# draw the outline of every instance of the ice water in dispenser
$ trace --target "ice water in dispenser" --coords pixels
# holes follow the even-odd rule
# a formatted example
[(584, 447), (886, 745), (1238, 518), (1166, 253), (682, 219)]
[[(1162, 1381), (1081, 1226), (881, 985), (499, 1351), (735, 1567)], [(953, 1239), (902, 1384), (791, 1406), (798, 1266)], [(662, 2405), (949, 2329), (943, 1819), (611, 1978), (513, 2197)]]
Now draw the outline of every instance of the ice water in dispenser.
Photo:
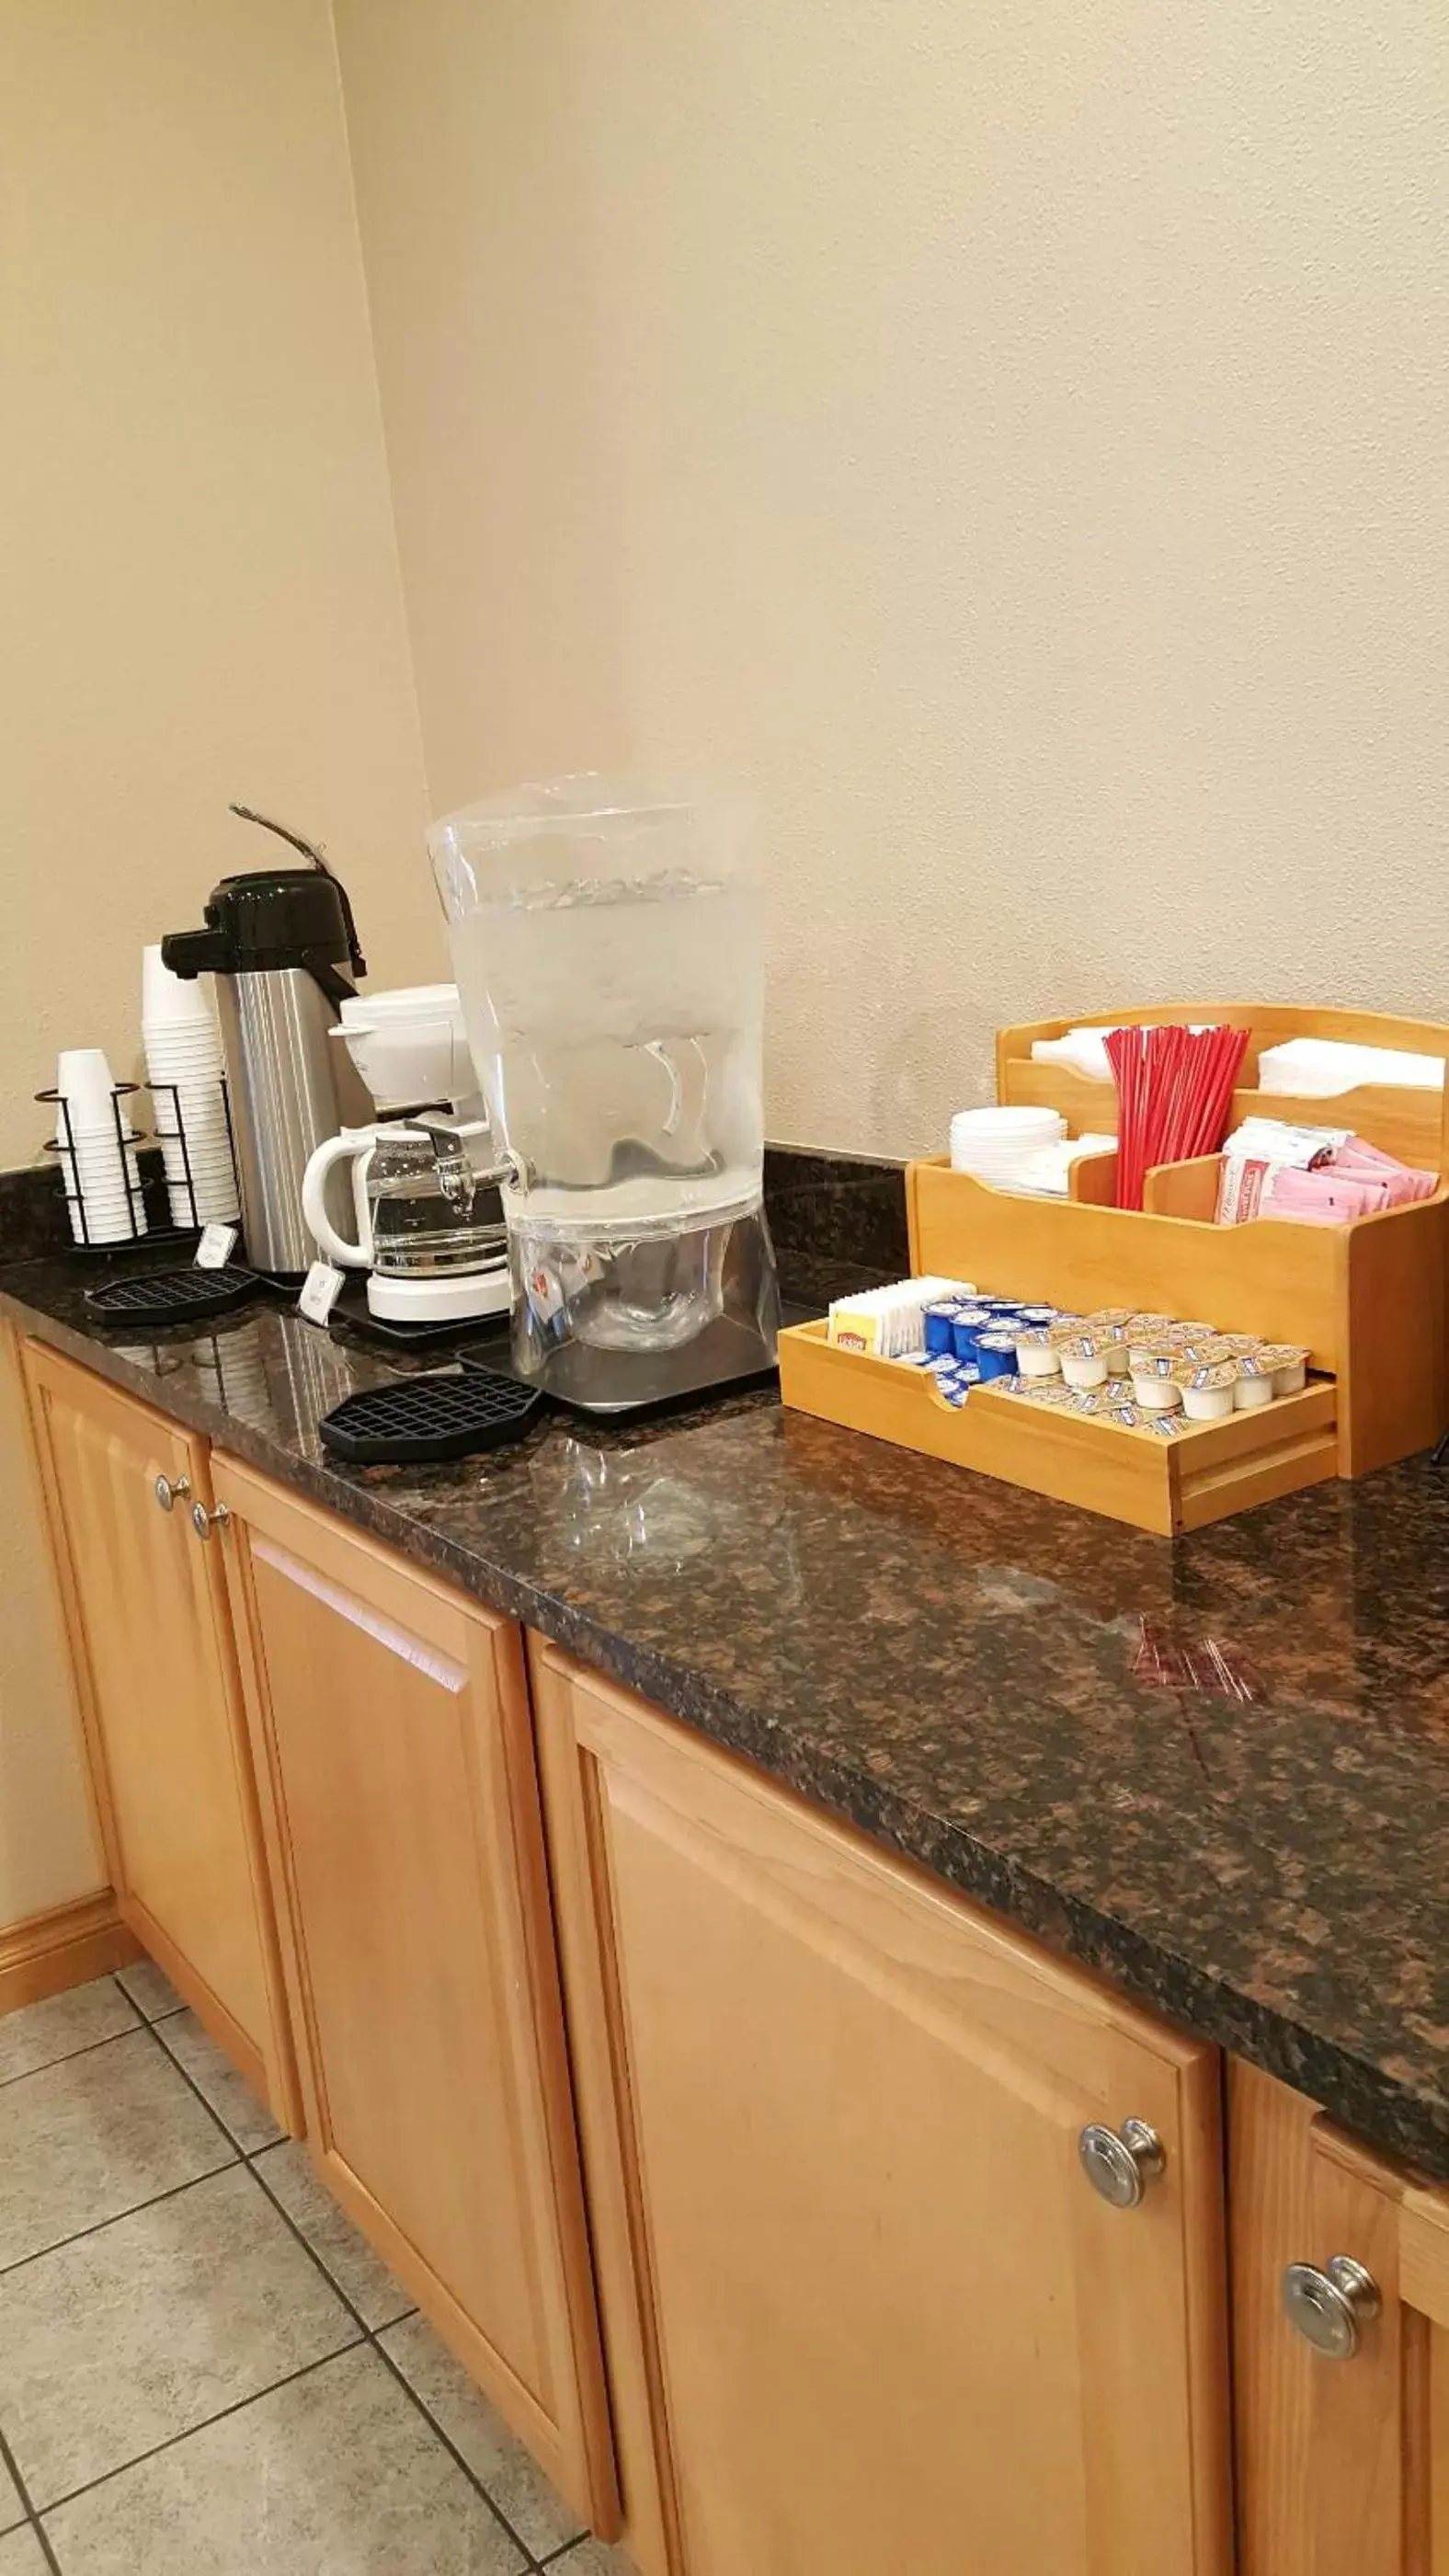
[(716, 1349), (726, 1376), (772, 1359), (779, 1306), (762, 1198), (761, 1034), (764, 967), (757, 893), (740, 866), (743, 819), (722, 803), (628, 788), (591, 775), (524, 787), (443, 818), (428, 836), (475, 1065), (507, 1164), (503, 1195), (514, 1281), (514, 1358), (528, 1377), (574, 1399), (607, 1408), (707, 1382)]

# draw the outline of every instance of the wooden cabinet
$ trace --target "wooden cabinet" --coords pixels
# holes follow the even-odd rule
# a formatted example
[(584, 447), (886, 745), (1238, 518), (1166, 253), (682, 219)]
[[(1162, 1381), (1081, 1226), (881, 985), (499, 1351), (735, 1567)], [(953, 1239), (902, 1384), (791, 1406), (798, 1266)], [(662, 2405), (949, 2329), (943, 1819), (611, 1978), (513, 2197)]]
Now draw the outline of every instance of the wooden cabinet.
[[(518, 1629), (35, 1342), (22, 1355), (105, 1849), (122, 1915), (283, 2120), (307, 2131), (319, 2171), (581, 2516), (650, 2576), (1262, 2576), (1449, 2576), (1449, 2193), (1427, 2188), (1334, 2130), (1305, 2098), (1239, 2064), (1227, 2072), (1229, 2246), (1224, 2245), (1220, 2059), (536, 1639), (532, 1706)], [(1083, 2169), (1081, 2132), (1152, 2130), (1136, 2206), (1112, 2206)], [(1301, 2324), (1335, 2324), (1351, 2354), (1330, 2359), (1284, 2313), (1287, 2267), (1303, 2265)], [(191, 1525), (192, 1501), (221, 1507), (206, 1540)]]
[[(1229, 2081), (1229, 2161), (1241, 2576), (1449, 2576), (1449, 2194), (1424, 2188), (1333, 2129), (1303, 2096), (1237, 2063)], [(1283, 2301), (1287, 2267), (1304, 2264), (1327, 2276), (1329, 2323), (1344, 2327), (1327, 2267), (1340, 2256), (1360, 2266), (1374, 2284), (1379, 2309), (1346, 2331), (1358, 2348), (1337, 2359), (1317, 2349), (1291, 2323)]]
[(619, 2522), (555, 1959), (522, 1646), (517, 1630), (343, 1525), (232, 1462), (216, 1460), (216, 1494), (231, 1516), (223, 1537), (274, 1876), (312, 2150), (325, 2180), (583, 2518), (608, 2537)]
[[(210, 1500), (206, 1445), (33, 1341), (23, 1359), (50, 1529), (106, 1858), (122, 1916), (280, 2119), (296, 2126), (295, 2082), (249, 1756), (215, 1551), (200, 1542), (189, 1517), (193, 1499)], [(158, 1478), (175, 1490), (173, 1509), (157, 1504)]]
[[(1102, 2576), (1224, 2576), (1231, 2563), (1218, 2060), (618, 1691), (539, 1646), (533, 1670), (560, 1931), (631, 2552), (651, 2576)], [(1082, 2127), (1135, 2118), (1157, 2131), (1166, 2166), (1131, 2209), (1098, 2198), (1078, 2159)]]

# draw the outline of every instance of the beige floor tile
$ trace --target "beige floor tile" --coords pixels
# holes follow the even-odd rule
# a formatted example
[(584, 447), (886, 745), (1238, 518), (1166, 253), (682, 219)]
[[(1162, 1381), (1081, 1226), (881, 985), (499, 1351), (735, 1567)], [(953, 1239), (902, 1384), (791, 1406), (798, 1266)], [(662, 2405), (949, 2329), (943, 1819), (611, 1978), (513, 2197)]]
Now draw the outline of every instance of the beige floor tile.
[(417, 2314), (378, 2337), (382, 2345), (529, 2550), (539, 2556), (580, 2535), (580, 2516), (564, 2503), (523, 2446), (421, 2316)]
[(66, 2576), (522, 2576), (525, 2560), (374, 2351), (367, 2346), (331, 2361), (71, 2501), (46, 2518), (46, 2528)]
[(156, 2024), (156, 2035), (209, 2103), (245, 2155), (281, 2139), (283, 2131), (189, 2008)]
[(358, 2328), (248, 2171), (237, 2165), (45, 2255), (0, 2280), (0, 2419), (37, 2511), (357, 2339)]
[(183, 2000), (157, 1965), (147, 1957), (117, 1972), (118, 1981), (146, 2020), (153, 2022), (184, 2008)]
[(0, 2538), (0, 2576), (48, 2576), (48, 2570), (42, 2549), (32, 2526), (27, 2524), (13, 2531), (6, 2538)]
[(32, 2074), (0, 2090), (0, 2269), (231, 2162), (235, 2152), (147, 2031), (138, 2028), (134, 2034)]
[(0, 2535), (25, 2518), (24, 2510), (10, 2472), (3, 2459), (0, 2459)]
[(254, 2168), (370, 2329), (374, 2331), (412, 2313), (414, 2303), (318, 2179), (305, 2146), (298, 2141), (286, 2140), (256, 2157)]
[(0, 2085), (136, 2028), (137, 2016), (111, 1977), (107, 1976), (0, 2017)]

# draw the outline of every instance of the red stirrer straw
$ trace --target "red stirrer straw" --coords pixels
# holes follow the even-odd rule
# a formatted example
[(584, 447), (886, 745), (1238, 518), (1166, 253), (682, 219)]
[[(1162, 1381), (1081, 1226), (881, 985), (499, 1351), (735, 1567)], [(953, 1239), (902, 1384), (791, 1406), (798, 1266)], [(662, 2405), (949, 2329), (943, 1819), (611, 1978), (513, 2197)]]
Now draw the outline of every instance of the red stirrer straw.
[(1158, 1164), (1188, 1160), (1217, 1150), (1226, 1132), (1234, 1089), (1248, 1043), (1248, 1032), (1223, 1025), (1193, 1030), (1179, 1024), (1119, 1028), (1107, 1034), (1106, 1049), (1117, 1084), (1119, 1103), (1117, 1205), (1140, 1210), (1146, 1172)]

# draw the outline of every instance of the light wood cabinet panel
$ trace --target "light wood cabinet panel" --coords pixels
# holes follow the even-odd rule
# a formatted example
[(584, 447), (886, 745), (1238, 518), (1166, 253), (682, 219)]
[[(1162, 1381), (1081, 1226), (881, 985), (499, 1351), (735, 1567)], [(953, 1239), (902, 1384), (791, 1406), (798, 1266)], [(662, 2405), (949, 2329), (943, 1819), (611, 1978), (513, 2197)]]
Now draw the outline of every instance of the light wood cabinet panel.
[[(1252, 2069), (1234, 2063), (1229, 2086), (1229, 2157), (1236, 2429), (1242, 2576), (1449, 2576), (1449, 2194), (1425, 2188), (1335, 2130), (1306, 2098)], [(1285, 2273), (1295, 2263), (1324, 2267), (1343, 2254), (1370, 2272), (1382, 2302), (1349, 2359), (1318, 2353), (1290, 2323), (1282, 2302)]]
[[(121, 1914), (254, 2086), (288, 2126), (298, 2125), (295, 2081), (246, 1733), (215, 1552), (200, 1542), (190, 1522), (191, 1500), (209, 1500), (207, 1445), (33, 1341), (25, 1346), (24, 1369), (52, 1542), (106, 1856)], [(159, 1475), (188, 1488), (169, 1513), (158, 1508), (154, 1486)]]
[[(535, 1641), (533, 1672), (560, 1931), (631, 2550), (648, 2576), (989, 2576), (1225, 2576), (1230, 2563), (1219, 2061), (631, 1699)], [(1077, 2160), (1081, 2127), (1147, 2120), (1165, 2144), (1166, 2171), (1131, 2211), (1098, 2199)]]
[(312, 2150), (325, 2180), (584, 2519), (611, 2536), (618, 2512), (556, 1968), (522, 1646), (517, 1630), (341, 1524), (228, 1460), (214, 1461), (216, 1493), (232, 1516), (223, 1536), (278, 1900)]

